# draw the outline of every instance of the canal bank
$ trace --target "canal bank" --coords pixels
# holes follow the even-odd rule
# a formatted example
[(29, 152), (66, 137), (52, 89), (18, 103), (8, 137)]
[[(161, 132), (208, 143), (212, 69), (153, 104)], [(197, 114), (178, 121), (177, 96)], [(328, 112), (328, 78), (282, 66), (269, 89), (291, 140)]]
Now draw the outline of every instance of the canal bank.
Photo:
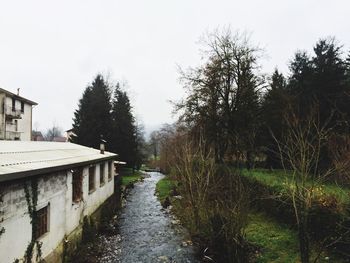
[(93, 243), (88, 247), (84, 253), (90, 253), (91, 257), (88, 262), (101, 262), (105, 263), (116, 262), (128, 263), (161, 262), (172, 262), (183, 263), (198, 262), (195, 257), (195, 251), (189, 239), (188, 233), (168, 211), (163, 209), (155, 194), (156, 183), (165, 176), (156, 172), (149, 172), (142, 182), (135, 183), (133, 188), (128, 188), (128, 194), (126, 195), (125, 206), (120, 210), (118, 214), (114, 215), (109, 223), (108, 230), (99, 234)]

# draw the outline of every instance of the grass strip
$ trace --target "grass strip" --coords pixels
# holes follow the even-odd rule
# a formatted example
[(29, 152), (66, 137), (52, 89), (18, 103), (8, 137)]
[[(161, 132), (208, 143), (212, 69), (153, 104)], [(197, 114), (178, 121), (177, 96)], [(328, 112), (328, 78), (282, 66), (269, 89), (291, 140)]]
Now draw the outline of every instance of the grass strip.
[(171, 192), (173, 189), (175, 185), (175, 182), (167, 176), (158, 181), (158, 182), (156, 185), (156, 191), (158, 195), (158, 197), (161, 202), (165, 200), (167, 196), (168, 197), (169, 197)]
[(249, 216), (249, 222), (246, 229), (246, 239), (252, 244), (257, 247), (256, 254), (256, 262), (262, 263), (267, 262), (285, 262), (287, 263), (298, 262), (299, 258), (298, 247), (297, 234), (286, 225), (280, 224), (271, 218), (262, 213), (252, 212)]
[(122, 186), (126, 186), (131, 183), (134, 183), (138, 181), (142, 178), (142, 173), (143, 172), (134, 170), (125, 168), (120, 171), (120, 175), (122, 179)]
[[(272, 170), (262, 169), (248, 170), (244, 169), (242, 172), (242, 175), (252, 178), (261, 183), (269, 187), (278, 192), (282, 193), (288, 190), (291, 185), (291, 174), (286, 173), (282, 170)], [(349, 196), (350, 189), (346, 187), (333, 184), (329, 183), (324, 183), (317, 185), (316, 189), (320, 195), (334, 196), (340, 204), (345, 205), (350, 203), (350, 194)]]

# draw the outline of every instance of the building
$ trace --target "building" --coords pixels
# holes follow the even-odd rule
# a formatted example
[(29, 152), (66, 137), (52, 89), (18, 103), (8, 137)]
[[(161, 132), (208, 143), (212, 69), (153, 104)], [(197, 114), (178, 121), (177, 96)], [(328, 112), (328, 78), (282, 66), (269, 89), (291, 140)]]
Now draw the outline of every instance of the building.
[(44, 136), (43, 137), (42, 132), (38, 131), (32, 131), (32, 141), (45, 141)]
[[(105, 202), (114, 194), (114, 161), (116, 154), (102, 151), (70, 143), (46, 142), (0, 141), (0, 222), (0, 230), (2, 226), (6, 230), (0, 237), (0, 263), (12, 263), (17, 259), (21, 260), (30, 244), (34, 244), (34, 258), (38, 244), (42, 244), (40, 250), (46, 262), (60, 262), (66, 244), (76, 242), (82, 238), (82, 225), (84, 217), (94, 215)], [(31, 218), (35, 218), (35, 224), (31, 222)]]
[(15, 140), (30, 141), (32, 137), (32, 109), (37, 103), (27, 99), (19, 96), (19, 91), (17, 95), (6, 90), (0, 88), (0, 140)]
[(74, 135), (75, 137), (75, 132), (74, 134), (73, 129), (70, 129), (66, 131), (65, 132), (66, 141), (71, 141), (73, 137)]

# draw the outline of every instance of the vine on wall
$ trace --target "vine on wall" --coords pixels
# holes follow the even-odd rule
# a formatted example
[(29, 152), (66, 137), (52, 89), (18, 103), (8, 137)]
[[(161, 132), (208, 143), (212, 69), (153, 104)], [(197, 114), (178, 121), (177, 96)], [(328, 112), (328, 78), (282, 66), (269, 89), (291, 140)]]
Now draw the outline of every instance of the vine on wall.
[(36, 262), (41, 262), (42, 260), (42, 250), (41, 252), (42, 243), (36, 239), (36, 234), (38, 226), (37, 206), (38, 196), (38, 179), (33, 177), (30, 181), (30, 188), (28, 183), (26, 181), (24, 184), (25, 195), (27, 203), (29, 216), (30, 216), (30, 222), (32, 226), (32, 235), (31, 240), (27, 247), (24, 258), (24, 263), (28, 263), (32, 262), (34, 250), (36, 247)]
[(2, 210), (3, 198), (3, 190), (1, 186), (0, 189), (0, 238), (3, 233), (4, 235), (5, 229), (2, 225), (1, 227), (1, 223), (4, 221), (3, 217), (4, 211)]

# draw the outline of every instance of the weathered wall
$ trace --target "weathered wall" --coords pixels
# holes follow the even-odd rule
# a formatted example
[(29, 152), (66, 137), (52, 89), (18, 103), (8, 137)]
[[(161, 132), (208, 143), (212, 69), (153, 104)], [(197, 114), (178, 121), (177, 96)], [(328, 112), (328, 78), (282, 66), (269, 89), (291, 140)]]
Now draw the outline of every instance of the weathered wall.
[[(18, 132), (20, 132), (21, 133), (20, 138), (22, 141), (29, 141), (31, 140), (32, 120), (32, 106), (26, 103), (24, 103), (24, 113), (21, 114), (21, 119), (17, 119), (18, 123)], [(11, 124), (11, 122), (7, 122), (6, 125), (6, 131), (10, 131), (15, 132), (15, 128), (14, 121), (13, 119)], [(12, 107), (12, 98), (7, 96), (5, 100), (5, 107), (10, 108)], [(15, 106), (16, 110), (20, 110), (21, 108), (21, 101), (17, 100), (15, 102)]]
[(4, 93), (0, 93), (0, 140), (4, 139), (5, 137), (5, 118), (4, 109), (5, 95)]
[[(77, 203), (72, 202), (72, 175), (71, 171), (65, 171), (58, 173), (42, 176), (38, 180), (38, 200), (37, 211), (49, 204), (49, 232), (38, 239), (42, 242), (42, 253), (43, 257), (54, 258), (59, 258), (63, 250), (62, 246), (65, 236), (70, 236), (79, 235), (79, 229), (82, 224), (84, 215), (90, 215), (106, 200), (113, 194), (114, 186), (113, 178), (109, 182), (107, 177), (108, 169), (107, 162), (104, 162), (105, 168), (105, 184), (100, 186), (99, 164), (97, 167), (95, 176), (96, 184), (96, 190), (90, 194), (88, 192), (88, 167), (84, 167), (83, 172), (83, 200)], [(4, 221), (2, 224), (5, 228), (5, 232), (0, 238), (0, 263), (11, 263), (17, 258), (22, 258), (29, 243), (30, 243), (32, 227), (30, 221), (27, 202), (25, 196), (24, 185), (25, 181), (21, 181), (3, 185), (3, 202), (2, 206)]]
[(1, 262), (13, 262), (19, 255), (23, 256), (25, 250), (30, 241), (31, 237), (31, 227), (29, 215), (27, 211), (27, 208), (23, 183), (15, 183), (2, 187), (3, 201), (2, 205), (3, 217), (4, 221), (3, 221), (2, 225), (5, 229), (5, 233), (0, 237), (0, 254)]

